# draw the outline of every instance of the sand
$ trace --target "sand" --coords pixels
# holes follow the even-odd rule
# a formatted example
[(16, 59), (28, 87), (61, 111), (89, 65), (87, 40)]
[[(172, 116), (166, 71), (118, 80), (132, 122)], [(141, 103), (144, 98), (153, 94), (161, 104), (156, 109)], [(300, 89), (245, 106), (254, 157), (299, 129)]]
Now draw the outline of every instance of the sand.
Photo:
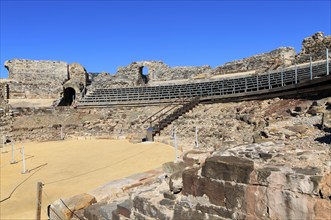
[[(19, 162), (15, 164), (10, 164), (11, 156), (11, 152), (5, 153), (0, 153), (1, 157), (0, 163), (1, 169), (1, 192), (0, 196), (1, 200), (7, 197), (17, 185), (27, 178), (32, 175), (29, 179), (20, 186), (13, 194), (10, 199), (0, 203), (0, 219), (22, 219), (26, 220), (35, 218), (36, 195), (37, 182), (40, 181), (46, 184), (43, 189), (42, 214), (42, 219), (47, 219), (46, 211), (47, 205), (60, 198), (65, 198), (92, 190), (112, 180), (123, 178), (132, 174), (149, 170), (159, 167), (164, 163), (169, 161), (173, 161), (175, 157), (175, 151), (171, 146), (159, 143), (148, 143), (132, 144), (125, 140), (96, 140), (72, 140), (48, 142), (36, 143), (24, 143), (26, 158), (26, 163), (27, 169), (31, 171), (26, 174), (21, 174), (22, 166), (20, 151), (21, 144), (15, 144), (15, 159)], [(42, 168), (36, 168), (46, 163)], [(52, 182), (60, 180), (62, 181), (52, 183)], [(11, 146), (7, 146), (9, 151)]]
[(8, 103), (14, 108), (18, 107), (29, 108), (44, 107), (48, 107), (52, 106), (52, 105), (55, 100), (56, 99), (8, 99)]

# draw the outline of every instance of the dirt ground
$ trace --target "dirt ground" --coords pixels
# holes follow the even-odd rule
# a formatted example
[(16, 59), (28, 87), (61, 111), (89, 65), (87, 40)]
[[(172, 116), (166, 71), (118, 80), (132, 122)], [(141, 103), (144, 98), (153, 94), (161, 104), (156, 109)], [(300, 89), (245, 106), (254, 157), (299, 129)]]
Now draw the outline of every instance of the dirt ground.
[(55, 99), (9, 99), (9, 104), (13, 107), (25, 107), (23, 108), (32, 107), (48, 107), (52, 106), (53, 103)]
[(148, 143), (132, 144), (125, 140), (101, 140), (93, 139), (91, 140), (72, 140), (36, 143), (24, 143), (26, 159), (26, 167), (30, 172), (26, 174), (21, 174), (22, 168), (22, 163), (20, 151), (22, 144), (15, 144), (15, 156), (16, 164), (10, 164), (11, 158), (11, 144), (4, 148), (9, 152), (5, 153), (1, 148), (1, 158), (0, 162), (1, 170), (1, 190), (0, 199), (2, 200), (8, 197), (17, 185), (26, 180), (23, 184), (19, 186), (9, 199), (0, 203), (0, 219), (22, 219), (26, 220), (35, 218), (37, 181), (45, 184), (43, 189), (42, 214), (42, 219), (47, 219), (46, 211), (49, 204), (60, 198), (65, 198), (82, 193), (87, 192), (112, 180), (119, 179), (135, 173), (143, 172), (155, 168), (160, 167), (163, 163), (175, 160), (175, 151), (171, 146), (159, 143)]

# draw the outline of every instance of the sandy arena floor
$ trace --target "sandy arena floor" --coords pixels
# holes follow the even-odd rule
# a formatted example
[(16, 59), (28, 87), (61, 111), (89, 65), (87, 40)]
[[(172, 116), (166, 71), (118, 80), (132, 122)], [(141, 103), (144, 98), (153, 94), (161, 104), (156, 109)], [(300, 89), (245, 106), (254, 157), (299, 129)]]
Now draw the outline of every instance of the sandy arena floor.
[[(1, 181), (0, 199), (2, 200), (9, 196), (15, 187), (31, 175), (33, 175), (19, 187), (13, 194), (10, 199), (0, 203), (0, 219), (22, 219), (26, 220), (31, 219), (35, 219), (36, 197), (37, 182), (40, 181), (46, 183), (43, 190), (42, 213), (42, 218), (47, 219), (46, 211), (47, 205), (60, 198), (65, 198), (85, 192), (89, 191), (112, 180), (119, 179), (135, 173), (146, 171), (159, 167), (164, 163), (175, 159), (175, 150), (170, 146), (159, 143), (132, 144), (125, 140), (98, 140), (72, 140), (37, 143), (24, 143), (27, 169), (31, 171), (26, 174), (21, 174), (22, 166), (20, 151), (21, 144), (15, 145), (15, 159), (19, 162), (15, 164), (10, 164), (11, 156), (11, 152), (5, 153), (0, 153)], [(4, 149), (10, 150), (11, 146), (8, 146)], [(48, 164), (39, 168), (38, 167), (47, 163)], [(62, 181), (50, 183), (61, 179)]]

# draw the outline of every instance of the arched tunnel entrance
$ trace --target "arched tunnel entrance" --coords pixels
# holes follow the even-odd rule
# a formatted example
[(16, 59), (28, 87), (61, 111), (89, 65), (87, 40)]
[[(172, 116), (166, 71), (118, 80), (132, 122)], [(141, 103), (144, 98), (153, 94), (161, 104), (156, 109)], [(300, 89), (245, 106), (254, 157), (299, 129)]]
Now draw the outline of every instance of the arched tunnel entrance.
[(148, 72), (148, 68), (144, 66), (143, 66), (139, 68), (139, 73), (144, 83), (147, 84), (149, 80)]
[(73, 88), (69, 87), (67, 87), (66, 89), (65, 87), (64, 94), (63, 98), (61, 102), (62, 106), (71, 106), (76, 96), (76, 92)]

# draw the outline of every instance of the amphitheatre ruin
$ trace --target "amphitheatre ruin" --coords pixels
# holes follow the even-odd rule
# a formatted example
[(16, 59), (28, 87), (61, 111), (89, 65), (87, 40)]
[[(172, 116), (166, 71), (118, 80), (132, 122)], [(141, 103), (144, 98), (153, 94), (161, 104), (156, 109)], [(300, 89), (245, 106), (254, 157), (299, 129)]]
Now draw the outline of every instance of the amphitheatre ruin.
[(265, 219), (331, 219), (331, 85), (330, 62), (331, 36), (325, 36), (321, 31), (302, 40), (302, 47), (298, 54), (293, 47), (281, 47), (272, 51), (229, 62), (214, 68), (210, 66), (185, 66), (171, 67), (161, 61), (138, 61), (117, 69), (115, 74), (88, 72), (81, 64), (58, 61), (18, 59), (7, 60), (4, 64), (8, 71), (8, 79), (0, 79), (1, 181), (0, 219), (73, 219), (77, 220), (132, 219)]

